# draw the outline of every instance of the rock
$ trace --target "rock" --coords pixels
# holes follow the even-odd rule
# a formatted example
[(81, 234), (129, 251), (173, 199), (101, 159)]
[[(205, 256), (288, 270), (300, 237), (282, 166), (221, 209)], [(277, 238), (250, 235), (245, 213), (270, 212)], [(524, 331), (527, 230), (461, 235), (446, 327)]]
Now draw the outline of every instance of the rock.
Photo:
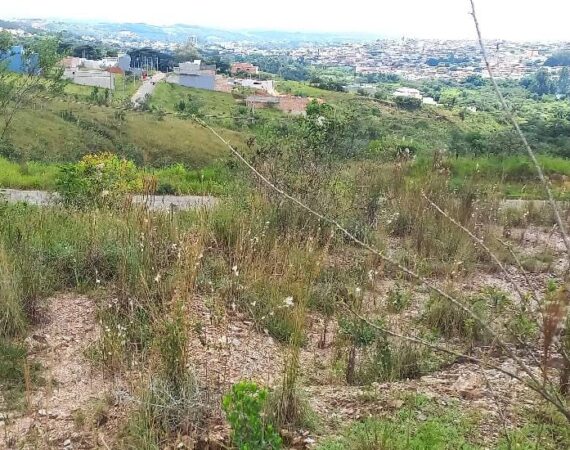
[(43, 336), (38, 334), (33, 334), (32, 337), (32, 339), (38, 342), (45, 344), (47, 344), (47, 335)]
[(46, 416), (47, 415), (47, 411), (44, 409), (39, 409), (38, 411), (38, 415), (42, 416)]
[(388, 406), (392, 408), (397, 409), (401, 408), (403, 406), (404, 402), (405, 401), (397, 399), (393, 399), (388, 401)]
[(71, 441), (70, 439), (66, 439), (63, 444), (65, 446), (63, 447), (67, 447), (71, 446)]
[(460, 376), (451, 387), (462, 397), (469, 400), (475, 400), (480, 398), (483, 396), (484, 392), (482, 388), (482, 381), (478, 375), (472, 374), (465, 374)]

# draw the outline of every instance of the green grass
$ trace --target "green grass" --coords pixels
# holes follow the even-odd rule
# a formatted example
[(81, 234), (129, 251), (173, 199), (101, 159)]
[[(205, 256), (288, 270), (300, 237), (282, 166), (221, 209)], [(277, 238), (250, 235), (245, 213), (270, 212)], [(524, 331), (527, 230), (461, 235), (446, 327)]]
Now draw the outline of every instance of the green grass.
[[(544, 199), (546, 195), (537, 175), (536, 170), (529, 158), (525, 155), (513, 155), (511, 156), (487, 156), (473, 157), (461, 156), (457, 158), (448, 158), (445, 164), (449, 167), (451, 174), (451, 184), (457, 186), (461, 186), (467, 181), (472, 181), (484, 188), (498, 189), (507, 198), (538, 199)], [(560, 157), (545, 155), (538, 155), (537, 158), (545, 175), (551, 179), (553, 191), (557, 199), (570, 199), (570, 182), (565, 178), (570, 178), (570, 160)], [(414, 176), (419, 176), (426, 171), (431, 163), (430, 158), (421, 158), (413, 170)]]
[(59, 170), (57, 166), (53, 164), (47, 164), (32, 162), (22, 164), (18, 164), (0, 157), (0, 187), (4, 188), (25, 189), (34, 189), (53, 190), (55, 187), (55, 180)]
[(471, 436), (475, 420), (465, 414), (455, 405), (444, 407), (418, 394), (418, 396), (407, 398), (402, 409), (393, 416), (388, 418), (372, 418), (352, 425), (346, 429), (341, 437), (331, 438), (319, 446), (317, 450), (467, 450), (484, 448), (477, 445), (475, 438)]
[(27, 352), (25, 346), (17, 342), (12, 342), (0, 337), (0, 391), (6, 403), (5, 406), (9, 409), (17, 409), (23, 407), (23, 400), (26, 387), (26, 376), (31, 385), (39, 382), (39, 364), (27, 363)]
[(182, 100), (187, 101), (189, 97), (202, 105), (201, 112), (206, 115), (226, 116), (231, 115), (232, 110), (236, 104), (234, 97), (228, 93), (212, 91), (181, 86), (171, 83), (159, 83), (154, 91), (150, 101), (150, 105), (171, 112), (176, 112), (175, 105)]
[(320, 98), (328, 102), (332, 102), (353, 97), (355, 97), (354, 95), (345, 93), (326, 90), (314, 87), (306, 83), (296, 81), (285, 80), (276, 82), (276, 89), (279, 93), (288, 94), (286, 93), (296, 96), (307, 97)]
[[(115, 74), (115, 89), (111, 92), (112, 100), (112, 104), (119, 105), (124, 101), (131, 98), (142, 83), (139, 79), (135, 79), (131, 76), (127, 76), (120, 74)], [(76, 84), (69, 82), (64, 86), (64, 94), (79, 101), (88, 102), (93, 91), (93, 87)], [(103, 89), (99, 89), (99, 91), (103, 91)]]
[[(229, 169), (221, 164), (213, 164), (196, 170), (188, 169), (182, 163), (160, 168), (139, 168), (140, 175), (152, 175), (156, 177), (158, 183), (157, 188), (157, 194), (185, 195), (189, 194), (200, 195), (204, 194), (219, 195), (226, 193), (232, 186), (232, 175)], [(19, 164), (0, 157), (0, 188), (7, 188), (29, 190), (35, 189), (51, 191), (56, 190), (56, 183), (60, 170), (60, 165), (55, 163), (42, 163), (32, 162)]]
[(219, 195), (225, 193), (230, 189), (232, 176), (227, 168), (220, 165), (214, 165), (198, 170), (189, 170), (181, 165), (175, 165), (151, 171), (157, 178), (158, 184), (157, 193), (162, 194), (208, 194)]
[[(124, 120), (117, 118), (115, 109), (93, 105), (88, 106), (55, 100), (44, 102), (42, 109), (24, 108), (17, 114), (8, 136), (12, 149), (2, 150), (2, 155), (25, 161), (66, 162), (77, 160), (86, 153), (105, 151), (125, 152), (129, 156), (137, 154), (136, 161), (145, 165), (163, 166), (177, 163), (181, 163), (193, 168), (199, 168), (211, 164), (214, 160), (227, 155), (227, 149), (212, 133), (190, 120), (168, 116), (161, 119), (149, 113), (126, 111)], [(242, 133), (221, 129), (221, 134), (239, 148), (243, 146), (246, 136)]]

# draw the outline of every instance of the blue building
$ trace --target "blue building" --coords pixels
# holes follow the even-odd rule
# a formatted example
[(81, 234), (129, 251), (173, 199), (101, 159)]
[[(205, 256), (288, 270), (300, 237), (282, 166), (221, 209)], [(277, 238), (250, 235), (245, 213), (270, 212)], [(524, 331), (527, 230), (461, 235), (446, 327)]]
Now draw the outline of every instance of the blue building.
[(0, 66), (7, 69), (9, 71), (19, 73), (33, 73), (38, 71), (38, 67), (39, 59), (36, 53), (26, 54), (24, 47), (20, 45), (17, 45), (6, 51), (0, 53)]

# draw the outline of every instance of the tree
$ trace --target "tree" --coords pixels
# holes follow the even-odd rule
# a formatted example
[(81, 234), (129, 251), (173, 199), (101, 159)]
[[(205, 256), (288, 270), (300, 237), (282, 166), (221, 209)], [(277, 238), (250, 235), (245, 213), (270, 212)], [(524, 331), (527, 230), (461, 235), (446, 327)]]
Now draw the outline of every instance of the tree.
[(201, 58), (200, 54), (197, 48), (191, 43), (187, 43), (180, 46), (174, 51), (174, 57), (176, 62), (180, 63), (182, 62), (193, 61)]
[(399, 96), (394, 98), (394, 100), (397, 106), (401, 108), (412, 110), (421, 108), (422, 102), (423, 101), (419, 98), (413, 97)]
[(563, 67), (560, 73), (557, 85), (557, 93), (565, 96), (570, 95), (570, 71), (568, 67)]
[(539, 69), (535, 74), (530, 77), (524, 79), (520, 82), (525, 88), (531, 92), (541, 96), (554, 93), (556, 89), (555, 83), (553, 81), (548, 71), (544, 69)]
[(547, 59), (544, 63), (545, 66), (570, 66), (570, 51), (562, 51), (554, 54), (547, 58)]
[(11, 125), (18, 111), (25, 105), (34, 100), (39, 94), (48, 95), (62, 88), (61, 80), (62, 70), (58, 63), (62, 56), (59, 52), (59, 43), (56, 37), (46, 37), (33, 41), (25, 51), (25, 59), (26, 71), (22, 74), (15, 74), (0, 65), (0, 114), (3, 122), (0, 126), (0, 141), (4, 140)]
[(4, 52), (9, 49), (12, 45), (13, 41), (12, 36), (11, 34), (5, 31), (1, 31), (3, 32), (0, 32), (0, 52)]

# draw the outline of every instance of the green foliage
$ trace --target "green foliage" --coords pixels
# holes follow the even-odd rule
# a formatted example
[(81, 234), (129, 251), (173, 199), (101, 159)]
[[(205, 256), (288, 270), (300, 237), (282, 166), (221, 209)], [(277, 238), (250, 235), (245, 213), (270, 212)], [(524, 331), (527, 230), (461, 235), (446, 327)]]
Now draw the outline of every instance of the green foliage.
[(319, 446), (317, 450), (453, 450), (457, 449), (468, 450), (473, 450), (480, 448), (471, 442), (470, 432), (472, 427), (471, 421), (455, 405), (443, 407), (421, 396), (406, 398), (403, 408), (392, 417), (383, 419), (377, 418), (372, 418), (355, 423), (346, 429), (341, 437), (330, 439)]
[(570, 66), (570, 51), (560, 51), (553, 54), (547, 58), (544, 64), (546, 66)]
[(65, 205), (79, 208), (96, 207), (119, 207), (125, 201), (125, 197), (128, 193), (140, 191), (142, 187), (142, 181), (133, 162), (121, 159), (112, 153), (102, 153), (100, 154), (87, 155), (77, 163), (63, 166), (57, 181), (57, 191)]
[(397, 283), (396, 286), (388, 291), (387, 302), (389, 308), (396, 312), (400, 312), (409, 306), (411, 299), (411, 293), (407, 289), (402, 287)]
[[(376, 341), (377, 337), (383, 337), (384, 335), (378, 329), (367, 323), (361, 320), (356, 320), (343, 317), (339, 319), (339, 332), (344, 338), (349, 340), (355, 347), (367, 347)], [(378, 325), (382, 327), (383, 323), (379, 320)]]
[(25, 313), (24, 305), (21, 300), (22, 292), (22, 281), (10, 254), (5, 250), (4, 246), (0, 242), (0, 339), (22, 334), (26, 330), (27, 320)]
[(421, 108), (422, 104), (422, 100), (418, 98), (403, 96), (395, 96), (394, 101), (399, 108), (410, 110), (416, 110)]
[(0, 30), (0, 52), (3, 52), (9, 49), (10, 49), (13, 44), (13, 38), (11, 34), (7, 31), (2, 30), (1, 32)]
[(516, 312), (514, 316), (510, 317), (506, 325), (507, 332), (517, 345), (522, 346), (536, 342), (539, 332), (539, 328), (537, 323), (530, 313), (524, 310)]
[(489, 343), (490, 337), (482, 324), (487, 322), (488, 318), (489, 312), (486, 300), (477, 297), (464, 300), (464, 306), (475, 313), (479, 320), (475, 320), (466, 310), (461, 307), (438, 295), (432, 295), (422, 318), (423, 322), (429, 327), (437, 331), (443, 336), (447, 338), (452, 338), (454, 337), (464, 339), (472, 345)]
[(522, 85), (531, 92), (536, 94), (539, 96), (555, 93), (556, 89), (556, 84), (552, 79), (549, 72), (545, 69), (540, 69), (535, 73), (531, 76), (524, 79), (521, 82)]
[(27, 380), (32, 386), (40, 381), (39, 376), (39, 364), (28, 361), (27, 351), (25, 345), (17, 342), (8, 340), (0, 335), (0, 388), (5, 403), (1, 406), (11, 409), (23, 407), (22, 400)]
[(232, 444), (240, 450), (249, 450), (278, 449), (282, 448), (282, 443), (279, 434), (274, 430), (272, 425), (266, 422), (262, 416), (262, 414), (267, 396), (267, 390), (258, 387), (254, 382), (243, 381), (232, 386), (231, 392), (225, 395), (223, 399), (223, 407), (232, 430)]

